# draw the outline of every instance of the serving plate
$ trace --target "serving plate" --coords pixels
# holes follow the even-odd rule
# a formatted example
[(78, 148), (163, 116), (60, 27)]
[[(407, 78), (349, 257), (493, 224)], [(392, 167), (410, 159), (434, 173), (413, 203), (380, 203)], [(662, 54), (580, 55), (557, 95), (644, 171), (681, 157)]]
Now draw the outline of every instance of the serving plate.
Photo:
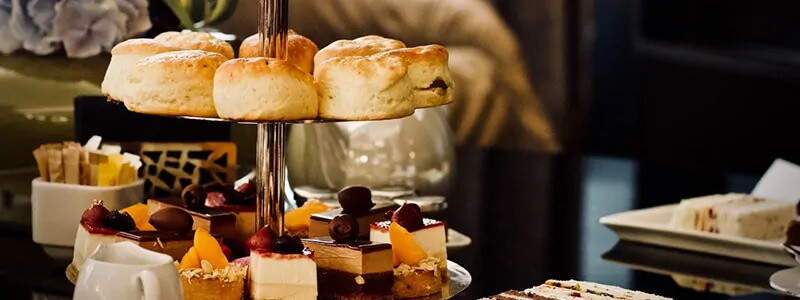
[(784, 250), (780, 240), (767, 241), (695, 231), (674, 229), (669, 227), (668, 224), (674, 210), (678, 204), (667, 205), (613, 214), (600, 219), (600, 223), (613, 230), (621, 240), (625, 240), (724, 256), (766, 263), (785, 266), (797, 266), (796, 262)]
[[(429, 299), (450, 299), (468, 288), (472, 281), (472, 276), (465, 268), (454, 262), (448, 260), (447, 262), (449, 279), (447, 284), (443, 288), (442, 294), (433, 296)], [(77, 282), (78, 272), (76, 268), (70, 263), (65, 272), (68, 280), (74, 284)], [(427, 297), (422, 299), (428, 299)]]

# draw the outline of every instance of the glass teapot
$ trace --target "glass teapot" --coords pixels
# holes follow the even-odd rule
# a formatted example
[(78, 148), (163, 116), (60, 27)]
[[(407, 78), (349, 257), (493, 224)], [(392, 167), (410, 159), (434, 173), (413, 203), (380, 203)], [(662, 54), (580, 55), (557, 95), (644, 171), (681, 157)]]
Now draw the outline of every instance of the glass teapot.
[(298, 189), (311, 190), (331, 194), (348, 185), (358, 185), (369, 186), (374, 193), (383, 191), (389, 193), (400, 191), (399, 195), (411, 193), (422, 195), (444, 195), (452, 182), (454, 164), (454, 152), (453, 135), (447, 120), (446, 108), (442, 107), (419, 109), (411, 116), (394, 120), (327, 123), (292, 125), (287, 144), (287, 164), (289, 185), (299, 195)]

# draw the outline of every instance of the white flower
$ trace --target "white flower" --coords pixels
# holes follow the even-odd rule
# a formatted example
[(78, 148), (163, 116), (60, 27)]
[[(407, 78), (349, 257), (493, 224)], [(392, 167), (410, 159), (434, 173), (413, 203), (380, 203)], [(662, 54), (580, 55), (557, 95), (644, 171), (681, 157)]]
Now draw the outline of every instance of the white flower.
[(63, 0), (56, 4), (56, 17), (54, 21), (54, 32), (63, 42), (68, 57), (81, 58), (97, 55), (102, 51), (109, 51), (113, 45), (122, 40), (126, 35), (126, 24), (128, 17), (118, 9), (116, 0)]
[(9, 54), (22, 47), (22, 40), (12, 33), (9, 25), (11, 17), (11, 9), (12, 5), (11, 0), (0, 0), (0, 53)]
[(127, 16), (126, 29), (126, 33), (125, 38), (129, 38), (137, 36), (147, 31), (152, 25), (149, 17), (148, 6), (148, 0), (116, 0), (119, 10)]
[(22, 47), (39, 55), (46, 55), (51, 53), (60, 47), (59, 39), (53, 34), (53, 18), (55, 14), (54, 7), (56, 0), (12, 0), (10, 21), (9, 26), (10, 32), (18, 38), (22, 40)]

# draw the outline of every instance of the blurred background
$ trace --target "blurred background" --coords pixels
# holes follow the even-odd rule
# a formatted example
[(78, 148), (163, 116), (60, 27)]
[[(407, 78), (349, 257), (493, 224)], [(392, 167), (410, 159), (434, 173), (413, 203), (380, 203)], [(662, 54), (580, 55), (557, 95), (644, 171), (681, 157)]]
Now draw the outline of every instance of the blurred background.
[[(749, 192), (772, 161), (778, 157), (800, 162), (794, 119), (800, 103), (793, 98), (800, 93), (800, 38), (796, 33), (798, 4), (755, 1), (641, 1), (385, 0), (290, 0), (290, 27), (313, 40), (321, 48), (335, 40), (374, 34), (399, 39), (411, 46), (438, 43), (448, 47), (457, 90), (455, 104), (434, 112), (418, 112), (413, 122), (379, 123), (375, 128), (401, 128), (403, 139), (440, 141), (441, 149), (402, 145), (393, 150), (431, 153), (433, 162), (451, 161), (442, 181), (428, 190), (413, 186), (419, 193), (446, 196), (448, 224), (473, 239), (471, 246), (451, 252), (451, 259), (470, 269), (475, 280), (465, 299), (532, 286), (546, 279), (574, 277), (645, 289), (676, 297), (694, 297), (679, 290), (669, 277), (645, 275), (599, 259), (616, 241), (612, 233), (597, 224), (597, 218), (613, 212), (674, 202), (686, 197), (731, 191)], [(85, 141), (90, 135), (102, 132), (112, 141), (142, 141), (158, 126), (141, 121), (104, 126), (115, 118), (97, 119), (106, 104), (101, 97), (75, 101), (75, 96), (97, 96), (109, 55), (103, 52), (77, 59), (60, 47), (45, 55), (34, 54), (22, 43), (14, 50), (8, 37), (13, 4), (22, 0), (0, 0), (0, 41), (13, 50), (0, 57), (0, 187), (3, 196), (0, 218), (10, 236), (24, 236), (30, 222), (30, 180), (37, 175), (31, 151), (41, 143), (66, 140)], [(231, 140), (237, 144), (240, 169), (246, 172), (254, 162), (255, 127), (235, 124), (206, 135), (202, 132), (151, 137), (162, 140)], [(239, 1), (228, 17), (203, 29), (228, 34), (235, 49), (241, 40), (256, 32), (256, 1)], [(144, 36), (183, 28), (173, 12), (159, 0), (150, 0), (148, 11), (153, 25)], [(294, 152), (308, 151), (312, 132), (321, 142), (332, 137), (313, 125), (290, 129), (293, 136), (304, 133)], [(293, 173), (320, 172), (318, 165), (298, 165)], [(314, 179), (294, 179), (313, 186)], [(328, 160), (323, 153), (310, 156)], [(349, 135), (354, 129), (338, 128)]]

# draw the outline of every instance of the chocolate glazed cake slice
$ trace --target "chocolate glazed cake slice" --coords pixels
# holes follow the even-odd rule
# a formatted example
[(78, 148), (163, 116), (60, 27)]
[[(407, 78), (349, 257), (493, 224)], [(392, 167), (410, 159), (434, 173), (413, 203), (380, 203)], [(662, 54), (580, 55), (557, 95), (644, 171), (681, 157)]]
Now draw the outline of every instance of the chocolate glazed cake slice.
[(317, 237), (303, 240), (304, 245), (315, 252), (314, 259), (317, 264), (317, 270), (319, 294), (319, 299), (393, 299), (391, 290), (393, 282), (392, 252), (390, 244), (378, 244), (360, 240), (346, 243), (338, 242), (329, 237)]

